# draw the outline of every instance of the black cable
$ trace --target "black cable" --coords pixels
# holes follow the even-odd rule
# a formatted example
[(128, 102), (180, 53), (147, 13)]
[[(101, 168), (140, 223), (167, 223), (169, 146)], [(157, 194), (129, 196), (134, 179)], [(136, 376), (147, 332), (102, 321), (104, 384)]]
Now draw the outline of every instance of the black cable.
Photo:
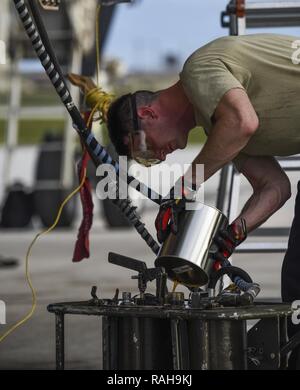
[(252, 279), (248, 273), (240, 268), (233, 266), (229, 265), (231, 266), (227, 266), (223, 267), (217, 271), (216, 271), (211, 275), (210, 280), (208, 286), (209, 289), (214, 289), (218, 280), (225, 274), (229, 276), (233, 282), (236, 277), (240, 277), (246, 283), (252, 284), (253, 283)]
[[(77, 131), (88, 151), (94, 164), (97, 166), (103, 163), (111, 164), (119, 177), (120, 171), (119, 164), (113, 160), (109, 153), (98, 142), (92, 133), (87, 127), (78, 109), (74, 103), (58, 61), (56, 57), (43, 22), (38, 7), (36, 0), (28, 0), (32, 16), (30, 14), (28, 8), (23, 0), (13, 0), (16, 9), (28, 36), (37, 55), (49, 78), (69, 113), (73, 121), (73, 126)], [(159, 246), (140, 220), (138, 216), (135, 212), (136, 208), (132, 206), (129, 198), (122, 200), (117, 199), (113, 201), (121, 210), (155, 254), (159, 252)], [(160, 204), (162, 197), (151, 189), (140, 183), (134, 188), (156, 203)], [(127, 175), (127, 184), (130, 185), (133, 181), (138, 182), (134, 177)]]
[(240, 295), (236, 294), (222, 294), (222, 292), (218, 298), (217, 296), (217, 302), (224, 306), (237, 306), (242, 305), (244, 306), (253, 304), (254, 300), (260, 291), (260, 286), (252, 281), (252, 279), (248, 273), (240, 268), (229, 265), (231, 266), (226, 266), (217, 271), (213, 273), (211, 277), (208, 285), (208, 289), (215, 289), (216, 284), (220, 277), (226, 274), (230, 277), (233, 282), (244, 292)]
[[(51, 82), (55, 88), (62, 101), (72, 118), (74, 127), (77, 131), (82, 139), (95, 164), (98, 165), (105, 163), (112, 165), (116, 171), (117, 175), (120, 175), (119, 164), (113, 160), (109, 153), (98, 142), (92, 133), (87, 127), (78, 109), (74, 103), (66, 82), (48, 36), (47, 32), (41, 17), (36, 0), (28, 0), (32, 14), (32, 18), (24, 1), (25, 0), (13, 0), (18, 13), (25, 29), (34, 49), (44, 68)], [(138, 185), (133, 187), (154, 202), (160, 205), (162, 197), (154, 191), (138, 181), (134, 177), (127, 175), (127, 184), (130, 185), (133, 181)]]

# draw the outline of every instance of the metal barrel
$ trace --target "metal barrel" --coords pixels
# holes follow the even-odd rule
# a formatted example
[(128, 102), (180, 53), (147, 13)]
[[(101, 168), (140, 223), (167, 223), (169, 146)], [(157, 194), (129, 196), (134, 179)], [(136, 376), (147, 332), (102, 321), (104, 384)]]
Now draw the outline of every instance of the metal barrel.
[[(104, 368), (112, 370), (171, 370), (173, 367), (172, 348), (172, 344), (170, 328), (170, 320), (166, 319), (128, 316), (124, 313), (124, 316), (118, 317), (107, 316), (105, 320), (105, 328), (103, 334), (103, 354)], [(130, 311), (130, 306), (125, 309)]]
[(209, 277), (211, 273), (214, 261), (211, 257), (210, 251), (212, 248), (214, 238), (219, 230), (225, 227), (228, 223), (227, 217), (220, 211), (213, 207), (198, 203), (195, 210), (184, 210), (179, 216), (178, 234), (171, 233), (162, 246), (155, 263), (156, 267), (164, 267), (170, 279), (181, 283), (187, 286), (202, 286), (208, 283)]

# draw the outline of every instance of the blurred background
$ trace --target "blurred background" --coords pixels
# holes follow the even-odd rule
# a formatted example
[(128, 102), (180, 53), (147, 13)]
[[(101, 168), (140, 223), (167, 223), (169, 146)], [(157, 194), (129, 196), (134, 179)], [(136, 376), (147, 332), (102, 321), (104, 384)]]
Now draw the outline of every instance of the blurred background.
[[(6, 325), (0, 325), (0, 335), (30, 310), (31, 298), (24, 276), (24, 258), (28, 245), (37, 232), (51, 225), (61, 202), (77, 184), (75, 164), (80, 155), (80, 145), (67, 115), (35, 56), (10, 1), (0, 0), (0, 40), (6, 45), (6, 64), (0, 65), (0, 298), (6, 305)], [(31, 258), (31, 274), (38, 296), (38, 309), (33, 318), (0, 344), (0, 369), (31, 369), (54, 368), (55, 351), (54, 320), (45, 307), (51, 302), (89, 299), (91, 286), (98, 285), (101, 297), (112, 297), (117, 286), (121, 291), (134, 290), (137, 286), (130, 278), (132, 272), (107, 264), (107, 254), (111, 250), (146, 261), (149, 267), (153, 266), (154, 256), (110, 202), (98, 200), (94, 192), (94, 224), (91, 236), (91, 259), (73, 265), (71, 259), (81, 217), (81, 210), (78, 198), (74, 198), (66, 207), (56, 231), (38, 241)], [(230, 33), (230, 25), (221, 27), (221, 13), (226, 10), (229, 0), (211, 0), (207, 2), (196, 0), (135, 0), (102, 8), (99, 21), (101, 61), (100, 85), (106, 90), (118, 95), (139, 89), (159, 90), (176, 82), (184, 62), (193, 51), (212, 40)], [(72, 72), (96, 78), (96, 39), (95, 20), (97, 0), (62, 0), (59, 12), (42, 12), (48, 32), (65, 74)], [(280, 271), (289, 228), (292, 220), (294, 199), (299, 172), (295, 168), (289, 172), (293, 190), (293, 198), (273, 217), (264, 226), (269, 233), (267, 242), (281, 245), (281, 250), (238, 254), (234, 255), (234, 262), (247, 270), (262, 287), (261, 297), (267, 299), (280, 299)], [(70, 369), (101, 368), (101, 337), (99, 319), (70, 318), (67, 323), (66, 358)], [(286, 15), (285, 22), (268, 24), (264, 18), (246, 33), (269, 32), (300, 36), (300, 1), (298, 12)], [(166, 160), (170, 163), (189, 163), (200, 150), (205, 140), (203, 129), (197, 128), (192, 131), (187, 150), (173, 152)], [(151, 233), (155, 236), (154, 221), (158, 208), (140, 195), (133, 200)], [(205, 189), (205, 203), (217, 205), (220, 172), (207, 182)], [(238, 200), (234, 200), (236, 214), (252, 192), (246, 182), (241, 178)], [(109, 142), (105, 126), (95, 123), (93, 129), (98, 139), (115, 157), (115, 153)], [(159, 190), (159, 167), (154, 167), (151, 177), (151, 187)], [(82, 104), (82, 97), (76, 88), (70, 87), (77, 104)], [(94, 169), (90, 166), (89, 173), (94, 189), (98, 181)], [(266, 234), (250, 239), (255, 243), (266, 242)], [(142, 170), (140, 181), (148, 175)], [(169, 188), (162, 188), (161, 193), (167, 193)], [(280, 6), (284, 1), (271, 2)]]

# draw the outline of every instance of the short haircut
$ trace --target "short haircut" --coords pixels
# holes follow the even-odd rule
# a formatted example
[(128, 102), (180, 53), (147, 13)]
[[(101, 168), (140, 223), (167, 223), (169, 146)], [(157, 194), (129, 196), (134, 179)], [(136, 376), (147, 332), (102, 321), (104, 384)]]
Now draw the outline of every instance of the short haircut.
[[(108, 111), (107, 120), (107, 124), (109, 136), (116, 150), (119, 155), (125, 155), (130, 157), (130, 150), (128, 145), (124, 144), (124, 137), (134, 130), (133, 118), (134, 114), (132, 111), (131, 98), (131, 94), (127, 94), (120, 97), (113, 102), (110, 106)], [(137, 91), (133, 94), (136, 99), (136, 103), (137, 107), (148, 104), (157, 98), (157, 92), (155, 92), (140, 90), (142, 91)]]

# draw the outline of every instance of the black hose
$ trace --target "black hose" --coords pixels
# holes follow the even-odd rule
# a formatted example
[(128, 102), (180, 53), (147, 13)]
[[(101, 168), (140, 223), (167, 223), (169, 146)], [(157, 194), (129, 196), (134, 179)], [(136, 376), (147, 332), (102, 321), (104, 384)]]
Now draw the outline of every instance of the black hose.
[(208, 289), (215, 289), (217, 282), (221, 277), (225, 275), (225, 274), (229, 276), (232, 281), (234, 281), (234, 278), (239, 277), (245, 281), (245, 283), (253, 284), (251, 283), (253, 283), (252, 279), (248, 273), (240, 268), (233, 266), (229, 265), (231, 266), (226, 266), (216, 271), (211, 275), (208, 286)]
[[(86, 125), (78, 109), (75, 105), (62, 72), (60, 66), (56, 57), (40, 14), (36, 0), (28, 0), (33, 19), (31, 17), (24, 0), (13, 0), (18, 13), (25, 29), (34, 49), (44, 68), (51, 82), (55, 88), (62, 101), (72, 118), (74, 127), (77, 131), (82, 139), (88, 150), (94, 163), (98, 165), (105, 163), (112, 165), (116, 171), (117, 175), (120, 175), (119, 164), (115, 162), (106, 150), (100, 145)], [(138, 181), (134, 177), (127, 175), (127, 183), (130, 185), (133, 181), (138, 185), (133, 187), (158, 205), (161, 203), (162, 197), (154, 191)]]
[[(251, 281), (250, 283), (244, 280), (238, 275), (233, 275), (232, 281), (236, 284), (236, 286), (240, 288), (241, 291), (246, 291), (253, 286)], [(227, 259), (225, 259), (222, 264), (222, 267), (226, 268), (228, 267), (232, 267), (230, 261)]]
[[(208, 286), (209, 289), (215, 289), (216, 284), (220, 277), (227, 274), (231, 279), (244, 293), (240, 295), (238, 294), (223, 294), (221, 293), (217, 300), (218, 303), (224, 306), (237, 306), (241, 305), (244, 306), (253, 304), (254, 300), (260, 291), (260, 286), (252, 281), (252, 279), (249, 274), (245, 271), (237, 267), (229, 265), (231, 266), (226, 266), (217, 271), (213, 273), (210, 279)], [(238, 284), (234, 281), (238, 280)]]
[[(119, 164), (113, 160), (109, 154), (98, 142), (92, 133), (87, 127), (78, 109), (74, 103), (58, 61), (56, 57), (43, 22), (38, 8), (37, 1), (33, 0), (28, 0), (32, 16), (30, 14), (24, 0), (13, 0), (16, 9), (28, 36), (37, 55), (49, 78), (69, 113), (73, 121), (73, 126), (77, 131), (88, 151), (94, 164), (97, 166), (103, 163), (111, 164), (119, 177), (120, 171)], [(129, 199), (119, 200), (113, 201), (122, 211), (155, 254), (159, 252), (159, 245), (150, 234), (140, 220), (131, 204)], [(139, 184), (134, 188), (159, 205), (161, 203), (162, 197), (151, 189), (137, 181), (134, 177), (127, 175), (127, 184), (134, 182)]]

